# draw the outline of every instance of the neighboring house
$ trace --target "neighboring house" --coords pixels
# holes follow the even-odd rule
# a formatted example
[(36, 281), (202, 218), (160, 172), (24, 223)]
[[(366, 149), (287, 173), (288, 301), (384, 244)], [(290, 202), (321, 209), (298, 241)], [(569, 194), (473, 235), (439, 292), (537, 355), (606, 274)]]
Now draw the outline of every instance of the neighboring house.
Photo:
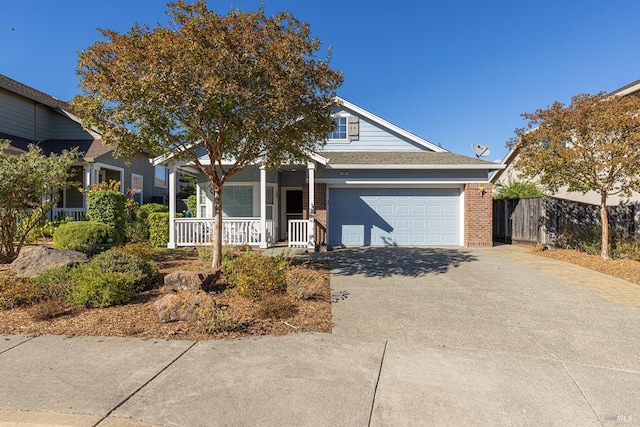
[[(523, 177), (520, 172), (516, 169), (516, 165), (518, 158), (518, 148), (514, 146), (507, 154), (501, 163), (506, 165), (506, 169), (498, 170), (490, 176), (490, 181), (496, 189), (502, 186), (508, 186), (511, 181), (532, 181), (527, 177)], [(600, 195), (593, 191), (583, 194), (579, 192), (568, 192), (565, 187), (560, 189), (552, 196), (562, 199), (575, 201), (585, 203), (600, 205)], [(640, 200), (640, 193), (633, 193), (629, 198), (623, 195), (609, 196), (607, 201), (607, 205), (611, 206), (629, 203), (633, 203), (637, 204)], [(640, 93), (640, 79), (613, 91), (609, 94), (622, 96)]]
[[(313, 248), (320, 244), (334, 247), (355, 246), (450, 246), (484, 247), (492, 245), (492, 197), (488, 174), (505, 166), (452, 153), (338, 97), (332, 113), (337, 126), (324, 146), (310, 156), (306, 164), (284, 165), (278, 170), (266, 170), (256, 165), (248, 167), (230, 179), (223, 188), (223, 244), (251, 244), (266, 247), (278, 240), (288, 240), (288, 245)], [(210, 243), (213, 223), (213, 199), (207, 179), (192, 163), (173, 163), (165, 158), (157, 158), (155, 163), (169, 166), (170, 247)], [(175, 218), (176, 172), (193, 174), (198, 178), (197, 207), (195, 218)], [(203, 151), (200, 161), (206, 164), (210, 161)]]
[[(25, 151), (30, 143), (40, 147), (44, 154), (57, 153), (77, 146), (82, 154), (73, 167), (73, 180), (86, 189), (89, 185), (115, 179), (121, 183), (120, 190), (124, 192), (131, 188), (135, 193), (134, 197), (140, 204), (155, 201), (164, 201), (168, 192), (168, 174), (166, 168), (159, 166), (155, 167), (150, 163), (148, 155), (132, 160), (128, 166), (123, 159), (113, 158), (114, 145), (105, 145), (97, 133), (84, 129), (68, 104), (40, 91), (0, 74), (0, 139), (9, 140), (11, 145), (11, 151), (18, 153)], [(64, 191), (57, 206), (52, 213), (53, 219), (60, 214), (79, 218), (84, 214), (86, 206), (84, 196), (76, 186)]]

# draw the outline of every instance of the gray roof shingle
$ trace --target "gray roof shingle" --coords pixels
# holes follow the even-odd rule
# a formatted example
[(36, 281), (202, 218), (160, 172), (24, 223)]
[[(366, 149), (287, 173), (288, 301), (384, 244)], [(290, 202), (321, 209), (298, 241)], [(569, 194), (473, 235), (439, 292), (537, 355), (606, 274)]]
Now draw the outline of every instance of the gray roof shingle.
[(23, 96), (30, 99), (34, 100), (53, 108), (59, 108), (71, 112), (73, 111), (69, 104), (43, 92), (19, 82), (8, 77), (0, 73), (0, 88), (2, 88)]
[(319, 151), (319, 155), (329, 159), (329, 165), (423, 165), (427, 166), (440, 165), (486, 165), (489, 169), (497, 168), (498, 164), (466, 156), (448, 152), (433, 152), (429, 151), (375, 152), (356, 151), (346, 152), (341, 152)]

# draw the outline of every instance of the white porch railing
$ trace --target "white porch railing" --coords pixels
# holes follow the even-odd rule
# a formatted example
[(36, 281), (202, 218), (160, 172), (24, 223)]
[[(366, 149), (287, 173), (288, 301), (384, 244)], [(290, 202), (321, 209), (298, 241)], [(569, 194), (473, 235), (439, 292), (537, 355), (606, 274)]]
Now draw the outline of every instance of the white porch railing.
[(308, 228), (309, 220), (288, 220), (288, 247), (307, 247), (308, 243)]
[(80, 221), (86, 214), (86, 208), (53, 208), (51, 212), (51, 216), (52, 220), (57, 220), (58, 218), (71, 217), (75, 221)]
[[(215, 223), (214, 219), (200, 218), (175, 218), (175, 232), (176, 246), (185, 246), (212, 245), (213, 233)], [(260, 234), (260, 218), (228, 218), (222, 220), (222, 243), (225, 245), (258, 245), (261, 243)], [(267, 244), (274, 244), (274, 224), (272, 220), (266, 220), (266, 240)]]

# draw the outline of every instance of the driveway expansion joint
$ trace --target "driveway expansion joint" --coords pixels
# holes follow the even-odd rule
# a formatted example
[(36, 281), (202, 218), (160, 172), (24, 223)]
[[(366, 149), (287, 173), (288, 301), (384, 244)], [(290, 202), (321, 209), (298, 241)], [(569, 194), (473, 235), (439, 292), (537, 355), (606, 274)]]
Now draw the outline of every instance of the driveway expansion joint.
[(377, 377), (374, 389), (371, 406), (368, 424), (369, 427), (371, 426), (377, 393), (380, 380), (385, 359), (386, 352), (389, 340), (385, 340), (384, 346), (381, 359)]
[(182, 357), (199, 342), (195, 341), (183, 351), (170, 362), (149, 379), (130, 394), (122, 400), (105, 414), (93, 427), (97, 427), (105, 421), (114, 412), (132, 398), (164, 372)]

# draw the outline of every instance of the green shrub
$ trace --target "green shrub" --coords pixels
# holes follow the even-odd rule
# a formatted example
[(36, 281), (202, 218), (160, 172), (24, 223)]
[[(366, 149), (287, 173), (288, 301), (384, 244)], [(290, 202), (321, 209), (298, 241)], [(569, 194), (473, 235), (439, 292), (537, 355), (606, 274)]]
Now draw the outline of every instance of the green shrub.
[(149, 214), (148, 220), (149, 224), (149, 231), (150, 235), (149, 240), (154, 247), (166, 247), (169, 241), (169, 213), (154, 212)]
[[(166, 247), (169, 241), (169, 212), (155, 212), (149, 214), (148, 220), (149, 226), (149, 231), (150, 235), (149, 240), (153, 247)], [(182, 217), (182, 214), (176, 214), (176, 218)]]
[(111, 249), (127, 254), (133, 255), (145, 261), (153, 261), (155, 253), (154, 249), (149, 242), (138, 242), (134, 243), (128, 243), (124, 245), (113, 248)]
[(159, 271), (156, 265), (152, 261), (146, 260), (133, 254), (122, 251), (118, 248), (113, 248), (95, 256), (89, 263), (89, 268), (96, 268), (106, 272), (125, 273), (134, 281), (133, 292), (140, 292), (151, 288), (159, 281)]
[(124, 241), (134, 243), (147, 242), (149, 239), (149, 227), (147, 221), (140, 218), (139, 220), (127, 222), (125, 226), (125, 230)]
[[(80, 251), (89, 254), (94, 254), (100, 252), (113, 243), (115, 232), (111, 226), (99, 222), (83, 221), (75, 221), (60, 225), (55, 231), (53, 237), (53, 243), (55, 248), (60, 249), (68, 249)], [(112, 239), (111, 243), (108, 239)]]
[[(599, 255), (601, 252), (601, 228), (594, 226), (576, 226), (578, 227), (568, 228), (564, 230), (559, 240), (559, 243), (562, 248), (575, 249), (593, 255)], [(614, 237), (612, 232), (610, 237)]]
[(630, 236), (630, 237), (615, 242), (614, 248), (612, 250), (612, 258), (626, 258), (631, 259), (636, 261), (640, 261), (640, 240), (636, 237)]
[(63, 217), (60, 219), (52, 221), (46, 220), (41, 221), (34, 229), (32, 233), (33, 237), (37, 239), (43, 237), (53, 237), (53, 232), (54, 234), (56, 228), (65, 223), (72, 222), (74, 218), (68, 217)]
[(90, 307), (106, 307), (125, 303), (130, 301), (134, 295), (134, 286), (137, 278), (127, 273), (105, 271), (98, 267), (84, 264), (72, 269), (71, 276), (73, 283), (70, 288), (68, 298), (71, 303), (78, 305), (84, 305)]
[(92, 190), (87, 193), (86, 204), (87, 202), (87, 217), (90, 221), (103, 223), (113, 227), (114, 233), (113, 237), (116, 244), (118, 244), (124, 239), (125, 233), (125, 226), (130, 217), (126, 208), (127, 200), (127, 196), (117, 191), (109, 190)]
[(146, 203), (148, 204), (141, 205), (139, 209), (144, 212), (147, 216), (152, 213), (157, 213), (168, 212), (168, 206), (162, 204), (154, 203)]
[(251, 298), (262, 298), (269, 295), (284, 293), (286, 289), (285, 271), (286, 263), (282, 257), (266, 257), (250, 252), (246, 252), (241, 256), (236, 257), (230, 260), (231, 275), (233, 283), (237, 289), (239, 294)]

